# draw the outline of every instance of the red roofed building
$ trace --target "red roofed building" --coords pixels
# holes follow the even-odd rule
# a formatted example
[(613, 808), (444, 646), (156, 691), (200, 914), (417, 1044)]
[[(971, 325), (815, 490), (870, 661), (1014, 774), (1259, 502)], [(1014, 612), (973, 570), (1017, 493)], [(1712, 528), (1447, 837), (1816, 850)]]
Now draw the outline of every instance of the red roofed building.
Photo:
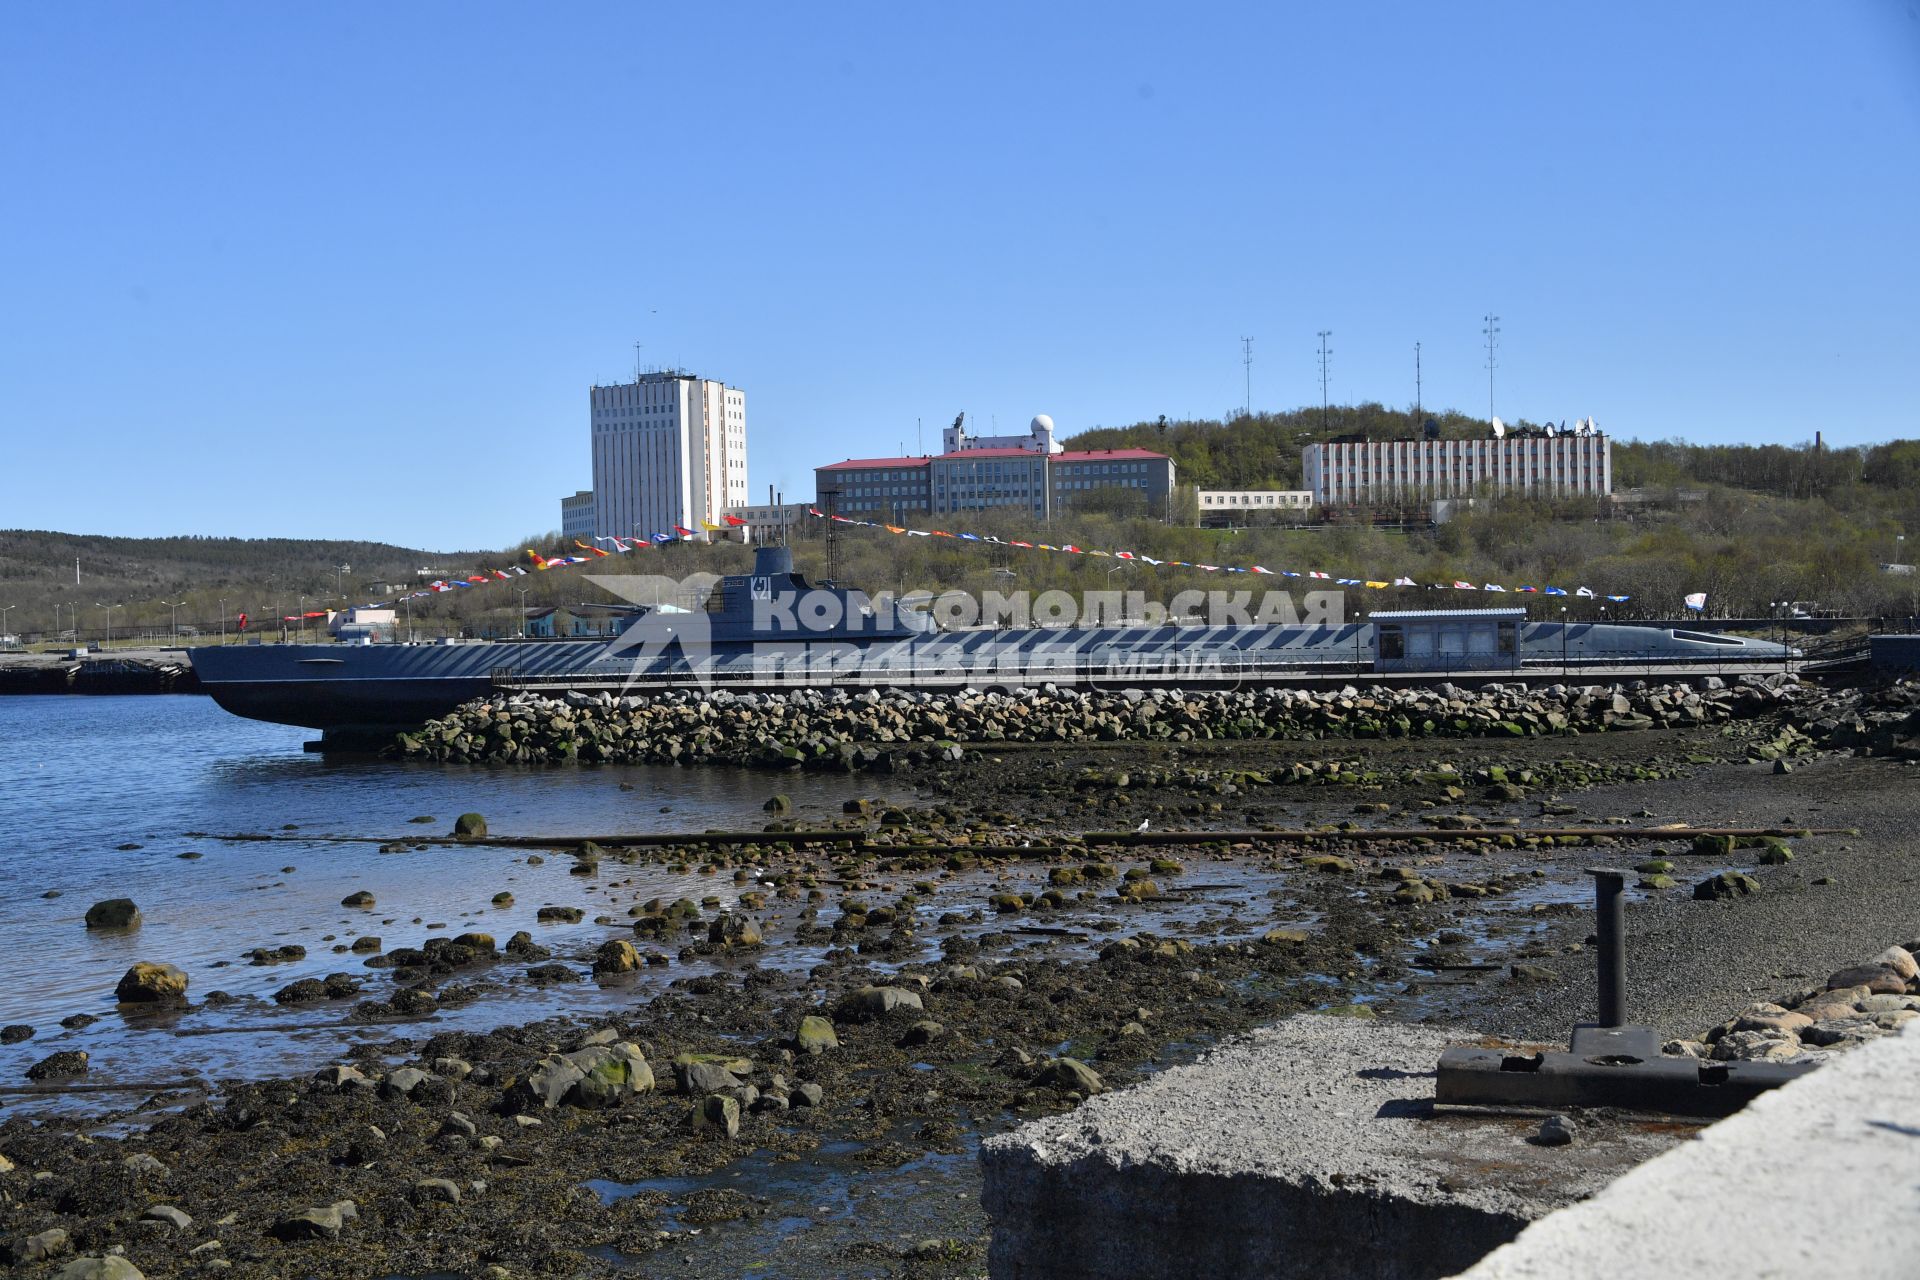
[(1170, 457), (1143, 448), (1042, 453), (1027, 447), (969, 448), (934, 456), (852, 459), (816, 468), (816, 503), (826, 512), (903, 522), (911, 514), (941, 514), (1002, 508), (1022, 511), (1042, 519), (1070, 510), (1080, 500), (1102, 491), (1136, 491), (1143, 496), (1148, 512), (1164, 513), (1173, 491), (1176, 470)]

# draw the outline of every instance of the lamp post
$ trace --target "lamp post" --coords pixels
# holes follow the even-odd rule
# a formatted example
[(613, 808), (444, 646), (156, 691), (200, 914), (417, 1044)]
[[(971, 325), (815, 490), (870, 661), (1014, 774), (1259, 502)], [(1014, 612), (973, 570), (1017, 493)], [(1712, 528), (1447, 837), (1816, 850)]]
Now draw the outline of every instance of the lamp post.
[(186, 603), (185, 601), (171, 602), (162, 600), (158, 602), (170, 608), (171, 613), (170, 626), (170, 638), (177, 643), (178, 637), (178, 631), (177, 614), (178, 608)]
[(345, 598), (342, 586), (342, 577), (345, 572), (351, 571), (349, 565), (344, 564), (336, 567), (336, 594), (344, 604)]
[(1567, 673), (1568, 663), (1568, 634), (1567, 607), (1563, 604), (1560, 608), (1562, 619), (1561, 629), (1562, 633), (1562, 644), (1563, 652), (1562, 673), (1563, 679)]
[(525, 588), (517, 589), (521, 599), (521, 616), (518, 631), (520, 638), (525, 638), (526, 634), (525, 628), (528, 620), (526, 601), (529, 589)]
[(4, 634), (6, 630), (6, 617), (16, 605), (8, 605), (6, 606), (0, 606), (0, 634)]
[(306, 596), (302, 593), (299, 597), (299, 609), (297, 619), (297, 624), (301, 643), (305, 643), (306, 617)]
[(227, 598), (222, 597), (218, 600), (220, 611), (220, 642), (223, 647), (226, 642), (226, 632)]
[(105, 615), (105, 623), (103, 647), (110, 647), (111, 641), (112, 611), (125, 605), (96, 602), (96, 607), (100, 608)]

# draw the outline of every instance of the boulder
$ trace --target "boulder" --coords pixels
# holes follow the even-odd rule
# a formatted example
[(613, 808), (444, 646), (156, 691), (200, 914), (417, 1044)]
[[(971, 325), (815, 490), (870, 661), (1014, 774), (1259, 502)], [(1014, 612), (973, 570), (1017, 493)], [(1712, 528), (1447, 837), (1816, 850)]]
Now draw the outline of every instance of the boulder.
[(817, 1015), (809, 1015), (802, 1018), (795, 1036), (795, 1047), (797, 1051), (817, 1055), (840, 1046), (832, 1021)]
[(1888, 948), (1873, 958), (1871, 963), (1890, 969), (1905, 981), (1911, 983), (1920, 978), (1920, 964), (1906, 948), (1895, 945)]
[(930, 1020), (923, 1019), (915, 1022), (908, 1027), (898, 1042), (898, 1046), (904, 1048), (920, 1047), (932, 1043), (946, 1033), (946, 1028), (940, 1023)]
[(43, 1261), (71, 1251), (72, 1246), (69, 1234), (65, 1229), (56, 1227), (26, 1236), (11, 1244), (7, 1260), (15, 1264)]
[(718, 1054), (683, 1053), (676, 1056), (673, 1063), (677, 1087), (681, 1093), (696, 1095), (716, 1093), (736, 1087), (741, 1078), (751, 1073), (752, 1065), (748, 1059)]
[(63, 1266), (55, 1275), (55, 1280), (145, 1280), (144, 1273), (122, 1256), (110, 1254), (77, 1258)]
[(380, 1082), (379, 1089), (381, 1096), (389, 1099), (410, 1097), (423, 1085), (434, 1078), (431, 1074), (418, 1068), (402, 1067), (388, 1073)]
[(370, 891), (360, 890), (349, 894), (341, 900), (342, 907), (369, 909), (375, 906), (375, 897)]
[(123, 1003), (166, 1004), (180, 1004), (185, 1002), (189, 979), (184, 972), (171, 964), (142, 961), (136, 963), (123, 975), (115, 989), (116, 998)]
[(452, 834), (457, 837), (480, 838), (487, 836), (488, 830), (485, 818), (477, 812), (469, 812), (460, 815), (455, 822)]
[(1899, 975), (1898, 970), (1888, 965), (1875, 964), (1842, 970), (1830, 976), (1828, 986), (1831, 991), (1852, 987), (1864, 987), (1869, 994), (1901, 994), (1906, 990), (1907, 980)]
[(85, 919), (87, 929), (136, 929), (142, 922), (142, 913), (131, 898), (114, 898), (97, 902), (88, 909)]
[(358, 1219), (357, 1207), (352, 1200), (342, 1200), (326, 1206), (315, 1206), (300, 1210), (277, 1222), (270, 1230), (270, 1235), (283, 1242), (294, 1242), (318, 1239), (333, 1239), (339, 1236), (346, 1222)]
[(592, 969), (596, 975), (609, 975), (629, 973), (641, 968), (640, 956), (632, 944), (624, 939), (612, 939), (602, 944), (595, 956)]
[(833, 1011), (836, 1021), (858, 1023), (886, 1017), (900, 1011), (925, 1012), (919, 994), (896, 987), (868, 986), (857, 989), (842, 999)]
[(740, 1104), (735, 1098), (715, 1093), (707, 1096), (693, 1114), (694, 1128), (719, 1132), (729, 1139), (737, 1137), (739, 1128)]
[(1695, 885), (1692, 896), (1697, 900), (1717, 900), (1747, 896), (1759, 891), (1760, 885), (1751, 877), (1737, 871), (1725, 871), (1709, 877)]
[(459, 1186), (450, 1179), (440, 1178), (429, 1178), (416, 1181), (413, 1185), (413, 1190), (417, 1199), (423, 1202), (439, 1202), (453, 1204), (460, 1204), (462, 1196)]
[(733, 948), (759, 947), (764, 941), (760, 925), (754, 918), (743, 913), (724, 912), (711, 923), (709, 929), (709, 942)]
[(581, 1072), (562, 1099), (567, 1103), (584, 1108), (602, 1109), (617, 1106), (634, 1097), (654, 1091), (655, 1075), (641, 1050), (630, 1042), (621, 1041), (610, 1044), (591, 1045), (559, 1056)]
[(1075, 1092), (1089, 1097), (1104, 1092), (1104, 1084), (1099, 1075), (1081, 1061), (1070, 1057), (1059, 1057), (1045, 1060), (1032, 1082), (1037, 1086)]
[(551, 1110), (559, 1106), (586, 1073), (578, 1064), (558, 1056), (549, 1056), (541, 1060), (522, 1077), (511, 1084), (503, 1095), (502, 1106), (510, 1114), (523, 1114), (538, 1109)]
[(64, 1079), (87, 1074), (89, 1070), (89, 1054), (82, 1050), (64, 1050), (55, 1053), (29, 1066), (24, 1073), (27, 1079), (37, 1081)]

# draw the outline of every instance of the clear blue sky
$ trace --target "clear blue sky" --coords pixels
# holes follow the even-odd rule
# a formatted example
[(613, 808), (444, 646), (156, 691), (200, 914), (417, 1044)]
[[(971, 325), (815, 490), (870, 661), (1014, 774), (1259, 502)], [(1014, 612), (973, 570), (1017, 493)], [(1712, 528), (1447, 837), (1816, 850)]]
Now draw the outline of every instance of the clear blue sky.
[(1423, 343), (1427, 404), (1487, 411), (1480, 316), (1502, 315), (1498, 411), (1538, 419), (1594, 415), (1614, 434), (1711, 440), (1864, 442), (1920, 431), (1920, 6), (1895, 3), (1638, 5), (843, 5), (157, 4), (11, 5), (0, 33), (0, 526), (127, 534), (363, 536), (440, 548), (498, 545), (557, 524), (557, 498), (590, 482), (586, 387), (630, 374), (636, 353), (747, 389), (753, 492), (809, 496), (814, 464), (931, 441), (956, 412), (1010, 430), (1047, 411), (1065, 431), (1167, 415), (1218, 416), (1242, 401), (1241, 335), (1253, 335), (1255, 407), (1318, 403), (1316, 330), (1332, 329), (1334, 398), (1410, 403), (1414, 342)]

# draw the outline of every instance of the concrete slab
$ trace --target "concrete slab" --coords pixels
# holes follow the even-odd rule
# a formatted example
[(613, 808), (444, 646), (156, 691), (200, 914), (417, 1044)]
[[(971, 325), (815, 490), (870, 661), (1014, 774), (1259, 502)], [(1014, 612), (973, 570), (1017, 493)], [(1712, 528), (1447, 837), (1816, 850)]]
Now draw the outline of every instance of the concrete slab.
[(1606, 1125), (1591, 1128), (1571, 1148), (1534, 1145), (1538, 1119), (1431, 1114), (1435, 1065), (1447, 1044), (1475, 1040), (1471, 1033), (1311, 1015), (1286, 1020), (1127, 1090), (1094, 1098), (1072, 1113), (1029, 1124), (983, 1145), (984, 1207), (993, 1220), (989, 1273), (1002, 1280), (1218, 1275), (1307, 1278), (1350, 1275), (1405, 1280), (1449, 1276), (1515, 1236), (1532, 1220), (1595, 1193), (1626, 1170), (1654, 1156), (1695, 1130), (1676, 1126)]
[(1544, 1218), (1464, 1274), (1464, 1280), (1583, 1280), (1640, 1275), (1779, 1277), (1844, 1276), (1852, 1280), (1908, 1280), (1920, 1272), (1920, 1035), (1908, 1029), (1837, 1056), (1812, 1074), (1761, 1097), (1700, 1136), (1620, 1178), (1591, 1200)]

